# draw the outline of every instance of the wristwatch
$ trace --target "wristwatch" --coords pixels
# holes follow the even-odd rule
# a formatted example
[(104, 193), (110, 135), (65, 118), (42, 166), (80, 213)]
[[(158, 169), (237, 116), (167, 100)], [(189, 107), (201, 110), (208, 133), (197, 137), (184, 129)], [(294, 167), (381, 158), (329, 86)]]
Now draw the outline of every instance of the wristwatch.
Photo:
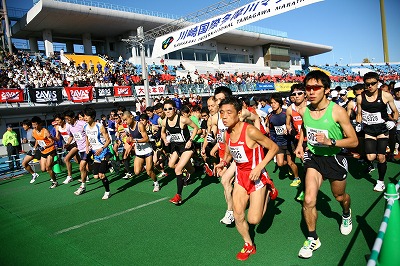
[(332, 146), (336, 146), (336, 140), (332, 138), (329, 140), (331, 140), (331, 144)]

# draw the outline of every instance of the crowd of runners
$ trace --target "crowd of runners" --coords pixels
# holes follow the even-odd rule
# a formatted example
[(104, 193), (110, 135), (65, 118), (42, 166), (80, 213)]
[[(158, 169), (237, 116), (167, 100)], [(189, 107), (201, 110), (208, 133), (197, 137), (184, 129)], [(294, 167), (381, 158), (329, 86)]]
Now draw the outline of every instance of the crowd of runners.
[[(226, 212), (220, 222), (224, 224), (234, 224), (245, 243), (243, 248), (237, 255), (237, 259), (244, 260), (257, 251), (249, 232), (249, 224), (258, 224), (266, 211), (267, 203), (278, 196), (278, 191), (266, 169), (267, 163), (275, 162), (276, 170), (287, 173), (291, 181), (288, 186), (301, 187), (297, 200), (303, 201), (303, 213), (308, 229), (308, 235), (298, 255), (303, 258), (309, 258), (321, 245), (316, 229), (317, 214), (316, 205), (318, 191), (323, 181), (329, 180), (333, 195), (343, 208), (342, 221), (339, 232), (347, 236), (352, 230), (350, 195), (346, 193), (346, 179), (348, 171), (347, 156), (355, 156), (365, 165), (366, 171), (370, 172), (377, 168), (379, 177), (373, 189), (378, 192), (385, 191), (386, 158), (392, 160), (400, 141), (400, 86), (395, 85), (392, 91), (380, 87), (380, 76), (374, 72), (365, 73), (362, 83), (348, 89), (331, 90), (331, 80), (324, 72), (316, 70), (307, 74), (303, 82), (295, 84), (291, 87), (289, 104), (278, 94), (272, 94), (267, 98), (240, 98), (233, 96), (229, 87), (216, 87), (214, 95), (207, 99), (207, 107), (195, 102), (183, 105), (178, 97), (166, 100), (147, 107), (143, 113), (132, 112), (121, 106), (111, 111), (109, 115), (98, 121), (96, 110), (90, 107), (77, 114), (70, 110), (54, 115), (54, 133), (43, 127), (43, 120), (37, 116), (23, 122), (24, 130), (33, 133), (27, 135), (32, 147), (21, 164), (32, 175), (31, 184), (41, 177), (31, 167), (31, 161), (38, 160), (42, 171), (51, 176), (51, 190), (60, 185), (53, 168), (55, 156), (62, 153), (68, 176), (62, 183), (67, 184), (77, 178), (72, 175), (72, 162), (79, 164), (81, 186), (73, 193), (78, 196), (84, 193), (90, 175), (101, 180), (105, 190), (102, 200), (108, 200), (112, 194), (107, 174), (116, 171), (124, 172), (120, 176), (125, 179), (131, 179), (145, 171), (153, 182), (153, 193), (162, 189), (157, 180), (167, 175), (166, 168), (173, 169), (178, 189), (169, 202), (177, 205), (182, 203), (184, 187), (189, 184), (194, 171), (202, 168), (210, 178), (220, 178), (226, 202)], [(299, 165), (304, 167), (305, 176), (299, 176)], [(296, 157), (300, 159), (300, 163), (295, 163)], [(248, 208), (246, 220), (245, 213)]]

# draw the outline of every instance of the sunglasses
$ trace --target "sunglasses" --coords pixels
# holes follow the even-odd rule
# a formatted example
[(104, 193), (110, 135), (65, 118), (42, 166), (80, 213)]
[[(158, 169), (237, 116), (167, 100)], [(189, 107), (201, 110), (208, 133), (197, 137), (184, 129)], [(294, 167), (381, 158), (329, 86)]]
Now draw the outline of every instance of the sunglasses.
[(307, 85), (305, 88), (305, 90), (309, 92), (309, 91), (314, 90), (312, 91), (317, 91), (325, 87), (321, 85)]
[(166, 111), (170, 111), (174, 109), (175, 108), (171, 107), (169, 108), (165, 108), (162, 110)]
[(290, 95), (293, 96), (300, 96), (304, 94), (304, 92), (302, 91), (297, 91), (299, 92), (294, 92)]
[(367, 88), (371, 86), (375, 86), (378, 82), (379, 81), (374, 81), (376, 82), (366, 83), (368, 82), (364, 83), (364, 86)]

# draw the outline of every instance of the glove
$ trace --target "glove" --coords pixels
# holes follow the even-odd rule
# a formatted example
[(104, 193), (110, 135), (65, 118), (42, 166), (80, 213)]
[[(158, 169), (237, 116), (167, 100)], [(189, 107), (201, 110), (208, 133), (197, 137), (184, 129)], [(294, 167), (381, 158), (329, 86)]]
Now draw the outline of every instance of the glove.
[(210, 143), (215, 143), (216, 142), (215, 138), (214, 138), (212, 133), (208, 133), (210, 134), (207, 134), (207, 141)]
[(385, 122), (387, 129), (390, 130), (394, 128), (396, 124), (395, 123), (394, 121), (389, 121)]
[(361, 123), (357, 123), (355, 129), (355, 130), (357, 133), (361, 132), (362, 128), (362, 124)]

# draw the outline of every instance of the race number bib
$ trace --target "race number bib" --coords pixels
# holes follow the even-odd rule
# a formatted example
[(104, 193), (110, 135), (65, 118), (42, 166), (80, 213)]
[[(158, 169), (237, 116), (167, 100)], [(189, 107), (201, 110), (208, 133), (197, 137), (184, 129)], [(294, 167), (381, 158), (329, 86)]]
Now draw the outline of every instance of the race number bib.
[(286, 125), (281, 125), (283, 126), (274, 126), (274, 128), (277, 136), (278, 135), (284, 135), (284, 133), (286, 129)]
[(97, 139), (93, 137), (88, 137), (89, 142), (92, 146), (93, 145), (97, 143)]
[(381, 114), (380, 112), (372, 113), (370, 113), (364, 110), (362, 110), (362, 121), (364, 124), (371, 125), (384, 123), (385, 121), (382, 119)]
[(76, 141), (80, 141), (83, 140), (83, 136), (81, 132), (75, 132), (77, 133), (73, 133), (73, 136)]
[(230, 145), (229, 149), (232, 156), (235, 161), (235, 162), (240, 163), (245, 163), (249, 162), (249, 161), (246, 154), (243, 146), (235, 146), (231, 147)]
[(312, 128), (308, 128), (306, 129), (307, 133), (307, 141), (310, 145), (315, 146), (323, 147), (327, 147), (327, 145), (321, 144), (317, 142), (316, 135), (318, 133), (323, 133), (328, 139), (328, 130), (316, 129)]
[(44, 148), (46, 145), (47, 144), (43, 141), (45, 140), (38, 140), (38, 144), (39, 146)]
[(186, 142), (182, 134), (180, 133), (177, 133), (169, 135), (171, 136), (171, 140), (169, 141), (174, 142)]

